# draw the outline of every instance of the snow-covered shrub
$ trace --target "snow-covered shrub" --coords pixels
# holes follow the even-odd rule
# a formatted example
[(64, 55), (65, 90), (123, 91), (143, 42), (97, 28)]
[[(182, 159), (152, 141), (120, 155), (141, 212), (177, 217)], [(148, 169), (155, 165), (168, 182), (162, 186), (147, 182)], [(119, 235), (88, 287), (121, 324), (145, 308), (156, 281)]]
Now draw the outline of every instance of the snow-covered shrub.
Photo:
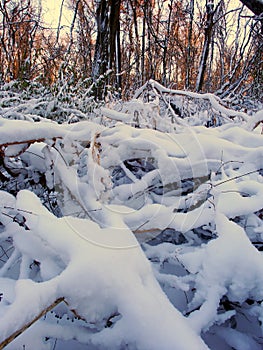
[(74, 85), (62, 81), (51, 87), (45, 87), (35, 81), (30, 82), (26, 85), (16, 80), (15, 82), (7, 83), (0, 86), (0, 115), (5, 118), (23, 120), (36, 121), (40, 121), (44, 119), (49, 119), (61, 123), (65, 122), (72, 123), (81, 120), (85, 120), (93, 116), (92, 112), (100, 105), (95, 102), (93, 97), (88, 93), (85, 82), (80, 82)]
[[(211, 105), (211, 114), (215, 109), (224, 121), (211, 129), (204, 125), (202, 112), (195, 114), (195, 127), (189, 118), (181, 116), (171, 119), (171, 102), (176, 94), (151, 81), (156, 92), (151, 92), (152, 100), (135, 99), (101, 108), (77, 123), (59, 123), (39, 117), (37, 123), (18, 93), (16, 107), (2, 105), (0, 123), (0, 174), (1, 180), (0, 205), (0, 342), (9, 349), (85, 348), (94, 349), (227, 349), (262, 349), (263, 259), (262, 255), (263, 237), (262, 213), (263, 203), (263, 142), (260, 126), (263, 117), (261, 111), (250, 118), (246, 113), (227, 109), (214, 95), (204, 95)], [(13, 107), (21, 117), (15, 121)], [(57, 100), (50, 99), (44, 110)], [(168, 103), (165, 111), (163, 95)], [(39, 104), (31, 101), (30, 108)], [(201, 99), (201, 95), (194, 95), (195, 99)]]

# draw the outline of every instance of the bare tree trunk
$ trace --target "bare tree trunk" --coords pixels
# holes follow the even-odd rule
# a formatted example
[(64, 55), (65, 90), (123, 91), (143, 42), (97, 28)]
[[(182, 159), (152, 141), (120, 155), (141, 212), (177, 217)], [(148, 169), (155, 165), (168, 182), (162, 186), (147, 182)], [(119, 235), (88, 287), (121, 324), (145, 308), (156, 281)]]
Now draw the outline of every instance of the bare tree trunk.
[(135, 46), (135, 59), (136, 71), (136, 75), (139, 77), (141, 73), (140, 68), (140, 57), (141, 52), (140, 47), (140, 42), (138, 25), (137, 6), (138, 6), (137, 1), (138, 0), (135, 0), (135, 3), (131, 2), (132, 9), (133, 11), (134, 29), (136, 41)]
[(61, 1), (60, 10), (58, 22), (57, 29), (56, 41), (56, 45), (58, 44), (60, 35), (61, 28), (62, 12), (63, 14), (64, 1), (66, 0), (63, 0)]
[(121, 69), (121, 59), (120, 36), (120, 8), (121, 0), (112, 0), (108, 2), (110, 6), (109, 11), (110, 11), (109, 24), (109, 47), (110, 47), (108, 67), (111, 71), (112, 69), (116, 75), (115, 84), (114, 84), (117, 89), (121, 88), (121, 75), (120, 77)]
[(171, 22), (173, 6), (173, 0), (170, 0), (170, 4), (168, 5), (169, 9), (169, 12), (167, 22), (167, 27), (166, 34), (164, 39), (163, 56), (163, 62), (162, 67), (163, 65), (163, 71), (162, 84), (165, 86), (167, 86), (167, 58), (168, 44), (170, 37)]
[(120, 33), (120, 24), (118, 20), (118, 28), (116, 34), (116, 47), (115, 52), (116, 60), (115, 58), (116, 74), (116, 88), (120, 91), (122, 87), (121, 70), (122, 68), (121, 63), (122, 65), (121, 58), (121, 52)]
[(261, 0), (240, 0), (243, 4), (249, 8), (256, 16), (258, 16), (261, 23), (261, 31), (263, 35), (263, 1)]
[[(103, 99), (104, 95), (106, 92), (106, 86), (105, 81), (108, 70), (115, 70), (115, 75), (117, 72), (117, 78), (114, 83), (115, 87), (120, 87), (121, 58), (120, 45), (120, 26), (119, 22), (120, 12), (120, 6), (121, 0), (113, 0), (109, 1), (105, 0), (99, 0), (96, 13), (97, 29), (97, 35), (94, 58), (92, 73), (93, 79), (97, 86), (95, 94), (97, 99)], [(99, 78), (100, 82), (97, 81)]]
[(191, 66), (192, 56), (191, 58), (192, 44), (193, 27), (194, 13), (194, 0), (191, 0), (189, 6), (189, 13), (190, 19), (188, 33), (188, 40), (187, 53), (186, 72), (186, 80), (185, 85), (186, 89), (189, 89), (190, 85), (190, 78)]
[(240, 0), (243, 4), (249, 8), (255, 15), (260, 16), (263, 12), (263, 1), (261, 0)]
[(196, 90), (197, 92), (201, 91), (204, 83), (205, 74), (207, 66), (207, 61), (209, 54), (210, 46), (212, 38), (213, 30), (214, 23), (213, 22), (214, 12), (215, 14), (214, 7), (214, 0), (206, 0), (206, 10), (207, 16), (205, 29), (204, 34), (205, 37), (201, 57), (198, 73), (196, 84)]
[(106, 72), (108, 60), (109, 59), (108, 50), (108, 20), (109, 22), (108, 15), (108, 2), (105, 0), (100, 0), (96, 11), (97, 33), (97, 37), (96, 41), (94, 58), (92, 75), (94, 80), (98, 79), (100, 76)]
[(141, 57), (141, 73), (142, 79), (141, 83), (143, 84), (145, 81), (145, 46), (146, 28), (146, 21), (147, 11), (146, 13), (147, 0), (144, 0), (143, 9), (144, 15), (143, 19), (142, 36), (142, 40)]

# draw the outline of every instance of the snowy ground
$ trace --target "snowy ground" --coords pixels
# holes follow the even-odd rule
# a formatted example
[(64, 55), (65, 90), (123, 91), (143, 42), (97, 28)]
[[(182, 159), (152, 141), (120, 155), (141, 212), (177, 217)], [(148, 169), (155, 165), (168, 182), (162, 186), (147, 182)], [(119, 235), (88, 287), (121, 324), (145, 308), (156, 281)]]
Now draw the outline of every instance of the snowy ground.
[[(0, 349), (10, 341), (5, 349), (157, 349), (198, 349), (229, 350), (262, 349), (263, 293), (263, 177), (263, 139), (261, 133), (262, 111), (247, 113), (230, 109), (213, 94), (204, 95), (168, 90), (153, 81), (139, 90), (133, 100), (126, 102), (114, 102), (90, 112), (74, 105), (65, 105), (48, 97), (23, 97), (8, 87), (1, 92), (0, 143), (1, 210), (0, 215), (0, 318)], [(13, 340), (16, 331), (22, 334)], [(47, 119), (50, 113), (56, 121)]]

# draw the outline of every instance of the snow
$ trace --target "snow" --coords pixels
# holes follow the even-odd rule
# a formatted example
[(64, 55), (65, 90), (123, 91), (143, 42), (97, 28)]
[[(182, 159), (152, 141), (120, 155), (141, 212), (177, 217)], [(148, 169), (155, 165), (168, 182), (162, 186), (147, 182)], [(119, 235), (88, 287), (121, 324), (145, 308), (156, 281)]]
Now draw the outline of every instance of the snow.
[[(123, 336), (128, 334), (128, 340), (137, 344), (140, 348), (153, 349), (158, 348), (160, 343), (167, 349), (171, 348), (186, 349), (196, 346), (201, 349), (207, 348), (201, 340), (190, 328), (185, 318), (171, 305), (154, 278), (151, 268), (132, 233), (127, 229), (100, 229), (96, 223), (75, 218), (55, 218), (47, 210), (43, 208), (39, 200), (30, 191), (20, 191), (17, 200), (17, 207), (24, 211), (30, 231), (29, 235), (43, 241), (44, 246), (50, 246), (51, 250), (46, 250), (46, 259), (55, 260), (56, 254), (60, 256), (65, 267), (63, 272), (58, 271), (56, 276), (39, 284), (23, 277), (15, 283), (15, 300), (5, 313), (5, 322), (0, 325), (1, 335), (2, 340), (10, 334), (11, 330), (19, 328), (60, 295), (63, 295), (72, 308), (78, 312), (88, 322), (95, 322), (102, 316), (108, 315), (116, 309), (121, 313), (122, 318), (113, 333), (109, 335), (104, 331), (91, 337), (90, 342), (97, 344), (112, 344), (111, 349), (118, 343), (118, 336), (123, 341)], [(46, 266), (37, 245), (29, 247), (23, 238), (24, 245), (14, 242), (22, 254), (30, 254), (35, 259), (43, 261), (44, 277), (46, 277)], [(140, 323), (140, 329), (131, 331), (132, 324)], [(165, 318), (161, 326), (159, 321), (165, 312)], [(14, 323), (13, 315), (20, 315)], [(132, 298), (134, 302), (132, 308), (129, 302)], [(52, 273), (55, 269), (50, 264)], [(96, 284), (89, 283), (96, 279)], [(129, 275), (129, 279), (124, 278)]]
[(242, 350), (248, 350), (252, 349), (259, 350), (261, 349), (261, 346), (255, 342), (255, 341), (244, 334), (233, 329), (223, 329), (218, 335), (224, 339), (232, 348), (234, 348)]
[[(207, 93), (203, 94), (187, 91), (168, 89), (164, 87), (160, 84), (153, 80), (149, 80), (148, 84), (153, 86), (156, 89), (162, 93), (176, 94), (185, 96), (189, 96), (193, 98), (200, 99), (205, 99), (209, 101), (214, 109), (219, 112), (226, 116), (228, 118), (239, 116), (242, 120), (247, 121), (248, 121), (248, 117), (246, 113), (235, 111), (232, 110), (227, 108), (220, 103), (221, 102), (219, 98), (213, 94)], [(139, 89), (136, 96), (138, 96), (140, 92), (140, 90)], [(142, 90), (144, 87), (143, 85)]]
[(262, 110), (258, 111), (258, 112), (254, 114), (254, 116), (249, 119), (247, 123), (246, 128), (248, 130), (252, 130), (260, 123), (262, 123), (263, 119), (263, 110)]
[[(262, 213), (263, 203), (263, 139), (255, 125), (262, 120), (262, 110), (252, 116), (226, 108), (219, 98), (211, 94), (200, 94), (166, 89), (156, 82), (150, 81), (153, 91), (158, 93), (152, 101), (145, 103), (142, 98), (144, 86), (131, 101), (99, 108), (91, 116), (75, 112), (83, 120), (72, 124), (47, 121), (35, 121), (32, 112), (42, 105), (37, 98), (13, 109), (5, 106), (5, 118), (0, 118), (1, 174), (0, 205), (0, 342), (29, 323), (58, 299), (61, 303), (25, 331), (8, 345), (6, 349), (68, 349), (72, 348), (157, 350), (184, 349), (262, 349), (263, 259), (262, 255), (263, 235)], [(223, 114), (219, 124), (210, 129), (204, 126), (207, 116), (206, 110), (190, 117), (173, 116), (167, 97), (179, 99), (182, 94), (191, 100), (208, 100), (215, 115)], [(56, 101), (47, 101), (46, 107), (51, 114)]]

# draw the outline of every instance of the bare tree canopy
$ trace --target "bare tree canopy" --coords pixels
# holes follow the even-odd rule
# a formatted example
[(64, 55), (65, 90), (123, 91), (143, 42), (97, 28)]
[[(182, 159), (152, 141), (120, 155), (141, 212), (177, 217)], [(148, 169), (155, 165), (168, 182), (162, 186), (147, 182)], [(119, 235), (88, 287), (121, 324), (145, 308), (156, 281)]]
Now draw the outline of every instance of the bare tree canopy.
[[(98, 1), (72, 0), (67, 1), (71, 10), (72, 22), (70, 26), (64, 25), (62, 12), (65, 1), (61, 1), (61, 9), (57, 28), (50, 27), (45, 21), (40, 2), (28, 0), (13, 1), (9, 0), (0, 0), (0, 84), (17, 80), (26, 86), (33, 80), (50, 87), (54, 85), (65, 86), (65, 80), (73, 84), (84, 83), (90, 96), (96, 100), (103, 100), (106, 95), (116, 96), (120, 94), (126, 98), (149, 79), (157, 80), (167, 87), (217, 93), (221, 98), (231, 94), (262, 99), (262, 46), (263, 24), (263, 0), (243, 0), (239, 3), (220, 0), (148, 0), (102, 0)], [(252, 11), (251, 15), (247, 17), (248, 8)]]

